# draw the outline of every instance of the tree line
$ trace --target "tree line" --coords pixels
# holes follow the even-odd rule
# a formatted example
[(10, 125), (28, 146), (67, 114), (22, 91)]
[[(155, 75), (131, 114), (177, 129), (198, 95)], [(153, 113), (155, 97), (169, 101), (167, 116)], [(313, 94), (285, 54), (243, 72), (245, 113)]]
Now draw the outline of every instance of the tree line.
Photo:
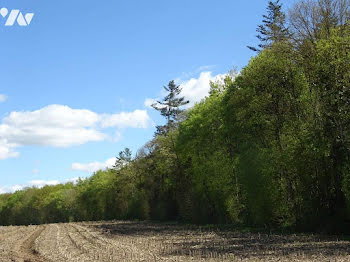
[(257, 29), (259, 43), (257, 47), (249, 46), (256, 54), (240, 72), (234, 75), (229, 73), (224, 81), (211, 83), (210, 95), (190, 109), (182, 109), (188, 102), (181, 95), (181, 87), (171, 80), (165, 88), (167, 96), (153, 105), (165, 118), (166, 124), (158, 127), (153, 139), (147, 143), (133, 156), (128, 148), (120, 152), (114, 167), (104, 171), (98, 171), (89, 178), (77, 182), (39, 188), (31, 188), (0, 196), (0, 225), (30, 224), (90, 220), (133, 219), (173, 220), (195, 223), (239, 224), (269, 227), (290, 227), (300, 230), (309, 230), (333, 232), (344, 232), (350, 228), (350, 19), (350, 0), (300, 0), (286, 13), (279, 1), (270, 1), (262, 22)]

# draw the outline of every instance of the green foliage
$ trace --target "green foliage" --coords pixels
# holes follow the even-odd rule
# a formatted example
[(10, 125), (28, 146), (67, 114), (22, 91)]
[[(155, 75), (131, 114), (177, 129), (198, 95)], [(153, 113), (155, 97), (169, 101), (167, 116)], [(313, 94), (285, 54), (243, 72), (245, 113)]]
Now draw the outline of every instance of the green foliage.
[[(209, 96), (193, 107), (184, 111), (180, 107), (187, 103), (181, 95), (181, 88), (172, 81), (165, 88), (168, 94), (155, 108), (168, 120), (167, 125), (159, 129), (154, 138), (141, 148), (133, 158), (129, 149), (120, 152), (114, 168), (97, 172), (87, 179), (63, 185), (30, 188), (10, 194), (0, 195), (0, 223), (4, 225), (112, 219), (140, 219), (175, 220), (198, 223), (230, 223), (273, 227), (288, 226), (303, 230), (344, 231), (350, 215), (350, 29), (348, 25), (339, 22), (341, 11), (331, 10), (330, 1), (320, 0), (307, 7), (305, 0), (294, 12), (292, 20), (300, 30), (298, 41), (291, 40), (284, 28), (285, 16), (278, 1), (269, 3), (269, 14), (261, 31), (262, 49), (239, 74), (229, 74), (223, 82), (212, 83)], [(325, 13), (319, 17), (312, 36), (303, 35), (302, 13), (310, 7), (314, 10), (328, 10), (334, 19)]]

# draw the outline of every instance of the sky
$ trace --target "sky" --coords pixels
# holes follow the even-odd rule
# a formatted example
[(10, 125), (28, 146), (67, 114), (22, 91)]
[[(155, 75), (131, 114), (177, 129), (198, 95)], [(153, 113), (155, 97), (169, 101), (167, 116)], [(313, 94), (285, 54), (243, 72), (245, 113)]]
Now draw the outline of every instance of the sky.
[[(259, 0), (178, 0), (174, 1), (154, 0), (109, 0), (105, 1), (59, 0), (0, 0), (0, 193), (11, 192), (29, 186), (53, 185), (62, 182), (73, 181), (78, 177), (87, 177), (95, 171), (113, 165), (117, 153), (128, 146), (134, 153), (154, 136), (155, 125), (164, 123), (162, 119), (150, 106), (153, 100), (163, 97), (162, 87), (173, 79), (183, 88), (183, 95), (190, 100), (192, 106), (207, 95), (210, 81), (220, 78), (235, 67), (239, 70), (247, 64), (254, 53), (245, 46), (257, 44), (255, 30), (265, 12), (267, 1)], [(289, 6), (292, 1), (285, 0), (285, 5)]]

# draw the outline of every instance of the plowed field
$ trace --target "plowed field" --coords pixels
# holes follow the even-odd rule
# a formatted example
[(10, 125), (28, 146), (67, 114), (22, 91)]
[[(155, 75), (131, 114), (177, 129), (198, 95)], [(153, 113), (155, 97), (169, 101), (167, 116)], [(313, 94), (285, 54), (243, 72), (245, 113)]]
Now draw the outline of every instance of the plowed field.
[(77, 261), (119, 261), (123, 262), (144, 261), (154, 262), (159, 261), (267, 261), (350, 261), (350, 241), (340, 240), (336, 237), (323, 237), (315, 235), (281, 235), (237, 232), (205, 227), (185, 226), (140, 222), (115, 222), (104, 222), (53, 224), (36, 226), (0, 227), (0, 261), (36, 262), (51, 261), (66, 262)]

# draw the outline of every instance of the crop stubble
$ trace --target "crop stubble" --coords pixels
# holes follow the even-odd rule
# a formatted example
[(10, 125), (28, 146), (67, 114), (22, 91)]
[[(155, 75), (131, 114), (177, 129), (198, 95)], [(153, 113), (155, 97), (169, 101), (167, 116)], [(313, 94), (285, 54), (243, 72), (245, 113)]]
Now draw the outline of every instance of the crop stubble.
[(144, 261), (154, 262), (159, 261), (204, 261), (209, 262), (222, 261), (350, 261), (350, 241), (340, 240), (335, 237), (323, 237), (315, 235), (286, 235), (251, 233), (244, 233), (236, 231), (222, 230), (211, 227), (188, 226), (142, 222), (113, 221), (111, 222), (96, 222), (53, 224), (38, 226), (0, 227), (0, 261), (33, 262), (68, 262), (119, 261), (123, 262)]

